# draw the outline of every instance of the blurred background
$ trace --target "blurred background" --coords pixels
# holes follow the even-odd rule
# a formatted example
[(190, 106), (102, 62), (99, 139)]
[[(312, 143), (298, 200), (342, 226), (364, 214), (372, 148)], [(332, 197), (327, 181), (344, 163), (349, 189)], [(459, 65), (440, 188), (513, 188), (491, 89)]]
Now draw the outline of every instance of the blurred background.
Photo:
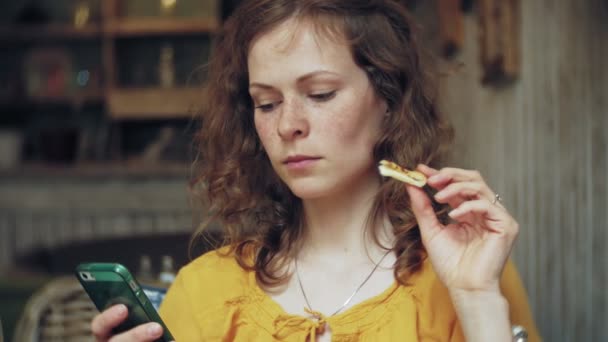
[[(188, 261), (187, 241), (205, 211), (189, 198), (187, 189), (193, 155), (191, 143), (205, 78), (205, 66), (215, 32), (239, 0), (18, 0), (0, 2), (0, 321), (7, 341), (28, 327), (23, 316), (40, 318), (31, 326), (40, 326), (52, 308), (33, 310), (31, 303), (55, 280), (69, 274), (80, 261), (118, 261), (152, 282), (164, 280), (158, 273), (172, 273)], [(608, 341), (608, 232), (608, 67), (608, 2), (601, 0), (429, 0), (406, 1), (421, 27), (421, 40), (435, 58), (427, 60), (438, 68), (441, 108), (456, 127), (456, 141), (449, 161), (452, 166), (479, 169), (520, 223), (521, 231), (513, 256), (526, 286), (538, 326), (546, 341)], [(201, 253), (209, 246), (203, 243), (193, 254)]]

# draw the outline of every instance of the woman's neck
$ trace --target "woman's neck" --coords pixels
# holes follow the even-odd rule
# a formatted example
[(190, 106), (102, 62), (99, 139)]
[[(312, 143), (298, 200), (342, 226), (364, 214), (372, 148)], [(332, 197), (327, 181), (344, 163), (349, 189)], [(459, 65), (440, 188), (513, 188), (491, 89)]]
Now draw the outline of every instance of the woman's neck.
[(303, 247), (299, 257), (303, 258), (328, 257), (348, 257), (355, 260), (369, 259), (370, 256), (374, 259), (384, 253), (373, 241), (371, 234), (365, 234), (366, 226), (371, 233), (374, 225), (381, 225), (379, 234), (380, 242), (386, 243), (392, 239), (392, 231), (387, 219), (381, 218), (375, 222), (371, 216), (376, 195), (380, 186), (380, 182), (377, 177), (371, 176), (364, 182), (360, 182), (344, 191), (328, 197), (304, 201), (305, 225), (306, 234)]

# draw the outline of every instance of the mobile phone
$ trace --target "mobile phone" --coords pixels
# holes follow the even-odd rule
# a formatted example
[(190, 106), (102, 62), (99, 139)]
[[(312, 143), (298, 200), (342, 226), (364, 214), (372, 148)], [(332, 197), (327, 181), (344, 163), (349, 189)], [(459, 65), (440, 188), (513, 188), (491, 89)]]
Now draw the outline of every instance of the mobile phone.
[(117, 263), (83, 263), (78, 265), (75, 271), (76, 276), (91, 299), (98, 309), (102, 311), (116, 304), (123, 304), (128, 308), (129, 314), (125, 321), (112, 330), (115, 333), (119, 333), (148, 322), (158, 322), (163, 328), (163, 334), (161, 338), (155, 341), (162, 342), (174, 341), (174, 339), (155, 309), (152, 302), (147, 297), (142, 287), (131, 274), (125, 266)]

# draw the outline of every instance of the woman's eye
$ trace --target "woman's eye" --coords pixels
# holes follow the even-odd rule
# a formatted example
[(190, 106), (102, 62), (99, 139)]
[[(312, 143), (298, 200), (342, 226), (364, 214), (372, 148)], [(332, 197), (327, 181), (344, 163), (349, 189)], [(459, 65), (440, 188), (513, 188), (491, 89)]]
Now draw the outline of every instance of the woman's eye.
[(277, 103), (268, 103), (266, 104), (262, 104), (255, 107), (255, 109), (258, 109), (263, 112), (271, 112), (275, 107)]
[(320, 101), (320, 102), (327, 101), (331, 99), (335, 96), (336, 92), (337, 91), (332, 91), (330, 92), (314, 94), (309, 95), (309, 97), (313, 99), (313, 100)]

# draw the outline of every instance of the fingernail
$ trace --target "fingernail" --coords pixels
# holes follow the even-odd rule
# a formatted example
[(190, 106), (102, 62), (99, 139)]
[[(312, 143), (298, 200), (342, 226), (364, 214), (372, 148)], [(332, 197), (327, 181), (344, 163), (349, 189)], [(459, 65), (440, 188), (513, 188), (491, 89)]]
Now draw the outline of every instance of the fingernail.
[(162, 331), (162, 327), (157, 323), (152, 323), (154, 324), (149, 325), (147, 329), (147, 332), (150, 337), (155, 337), (159, 335)]
[(116, 316), (121, 317), (125, 315), (127, 311), (127, 307), (123, 304), (119, 304), (115, 309), (115, 312)]
[(442, 199), (444, 197), (445, 193), (443, 192), (437, 192), (434, 196), (435, 199), (438, 200)]
[(453, 210), (448, 213), (449, 216), (452, 217), (460, 215), (461, 211), (461, 210), (457, 209), (459, 208)]

